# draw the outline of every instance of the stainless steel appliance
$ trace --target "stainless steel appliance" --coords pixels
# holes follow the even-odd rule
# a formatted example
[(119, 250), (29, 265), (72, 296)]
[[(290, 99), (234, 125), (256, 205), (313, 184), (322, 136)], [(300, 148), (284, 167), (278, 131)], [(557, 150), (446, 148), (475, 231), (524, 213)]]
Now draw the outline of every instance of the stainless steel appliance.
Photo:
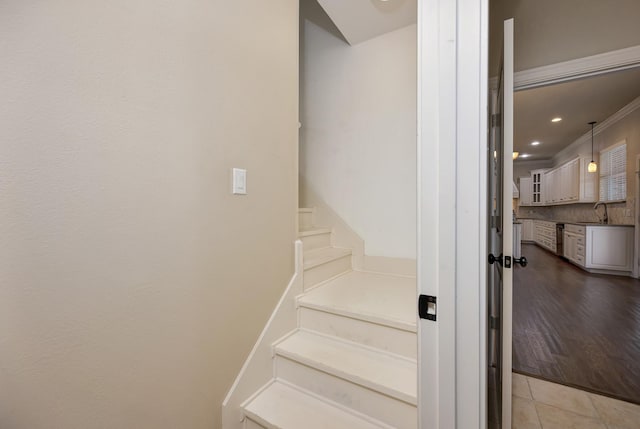
[(563, 244), (563, 239), (565, 224), (563, 223), (556, 223), (556, 254), (559, 256), (564, 257)]

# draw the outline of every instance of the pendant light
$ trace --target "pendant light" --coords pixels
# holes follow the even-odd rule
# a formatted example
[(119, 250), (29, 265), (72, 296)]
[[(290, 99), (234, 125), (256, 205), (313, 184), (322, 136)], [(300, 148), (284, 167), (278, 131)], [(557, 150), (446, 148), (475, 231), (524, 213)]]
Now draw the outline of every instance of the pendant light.
[(593, 157), (594, 134), (594, 126), (597, 122), (593, 121), (588, 123), (591, 125), (591, 129), (592, 157), (591, 161), (588, 165), (588, 172), (591, 173), (595, 173), (597, 170), (597, 164), (594, 162)]

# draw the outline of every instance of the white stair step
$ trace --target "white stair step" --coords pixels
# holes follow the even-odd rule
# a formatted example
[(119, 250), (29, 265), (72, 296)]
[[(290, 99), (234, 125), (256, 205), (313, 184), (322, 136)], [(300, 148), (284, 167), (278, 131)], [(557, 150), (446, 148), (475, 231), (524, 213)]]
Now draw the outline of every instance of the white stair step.
[(305, 227), (310, 227), (313, 225), (314, 209), (310, 208), (299, 208), (298, 211), (298, 220), (299, 226), (300, 228)]
[(373, 323), (363, 320), (311, 308), (299, 307), (299, 326), (303, 329), (318, 332), (326, 335), (330, 335), (388, 352), (400, 355), (410, 359), (417, 359), (417, 333), (384, 325)]
[(317, 267), (317, 266), (328, 263), (346, 256), (350, 257), (352, 253), (351, 249), (333, 247), (320, 249), (307, 252), (304, 253), (304, 269), (306, 270)]
[(303, 330), (299, 330), (275, 346), (276, 354), (318, 369), (328, 373), (411, 404), (416, 405), (417, 377), (417, 369), (416, 362), (372, 349), (353, 343)]
[(313, 333), (308, 331), (300, 330), (275, 347), (276, 356), (275, 363), (276, 378), (288, 382), (397, 428), (406, 429), (415, 429), (417, 424), (416, 392), (417, 374), (417, 366), (416, 362), (350, 342)]
[(328, 311), (406, 330), (416, 333), (416, 279), (412, 277), (405, 277), (386, 274), (354, 271), (330, 281), (308, 293), (299, 299), (299, 305)]
[(416, 325), (416, 278), (374, 273), (353, 271), (327, 282), (298, 298), (301, 328), (334, 336), (401, 355), (416, 360), (417, 348)]
[(304, 276), (304, 285), (305, 289), (330, 279), (343, 273), (350, 271), (352, 266), (351, 253), (353, 252), (349, 249), (331, 247), (327, 248), (319, 249), (304, 252), (303, 258)]
[(374, 422), (373, 419), (366, 419), (329, 402), (321, 400), (313, 395), (280, 382), (275, 382), (265, 389), (244, 408), (245, 414), (248, 419), (256, 423), (259, 427), (285, 429), (372, 429), (389, 428), (386, 425)]
[(332, 231), (331, 228), (311, 227), (301, 227), (298, 235), (303, 243), (303, 249), (307, 251), (329, 247), (331, 246), (331, 235)]

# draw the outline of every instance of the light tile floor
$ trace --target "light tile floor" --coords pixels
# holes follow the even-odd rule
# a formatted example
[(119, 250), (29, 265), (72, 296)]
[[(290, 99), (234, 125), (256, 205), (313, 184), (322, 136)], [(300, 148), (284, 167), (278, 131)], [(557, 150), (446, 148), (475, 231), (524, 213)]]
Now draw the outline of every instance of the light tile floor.
[(512, 429), (640, 429), (640, 406), (561, 385), (513, 373), (513, 394), (512, 415)]

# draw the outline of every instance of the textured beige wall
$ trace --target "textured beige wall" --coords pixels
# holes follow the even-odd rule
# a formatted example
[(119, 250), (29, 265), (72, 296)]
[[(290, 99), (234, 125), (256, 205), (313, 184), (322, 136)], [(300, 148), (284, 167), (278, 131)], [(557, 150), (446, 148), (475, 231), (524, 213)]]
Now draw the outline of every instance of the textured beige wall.
[[(293, 0), (180, 1), (6, 0), (0, 2), (0, 327), (0, 427), (4, 429), (181, 428), (219, 428), (221, 402), (293, 272), (293, 250), (297, 196), (298, 2)], [(229, 174), (232, 167), (248, 168), (248, 196), (230, 196)]]

